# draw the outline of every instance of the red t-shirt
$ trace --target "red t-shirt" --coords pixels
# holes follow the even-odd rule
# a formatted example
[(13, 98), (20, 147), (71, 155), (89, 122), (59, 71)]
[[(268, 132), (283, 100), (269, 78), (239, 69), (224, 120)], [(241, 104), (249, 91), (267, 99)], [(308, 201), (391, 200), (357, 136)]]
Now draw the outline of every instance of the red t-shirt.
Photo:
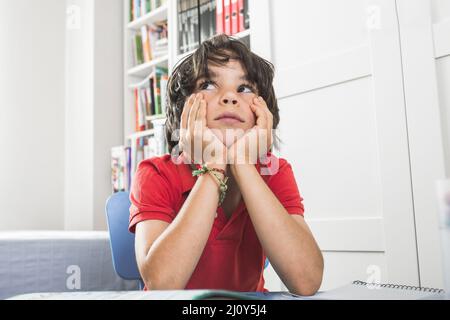
[[(267, 291), (264, 287), (263, 271), (266, 257), (257, 236), (243, 199), (228, 220), (222, 209), (218, 207), (216, 218), (201, 257), (185, 289), (219, 289), (250, 292), (255, 291)], [(171, 156), (168, 154), (160, 157), (155, 157), (140, 162), (133, 180), (130, 196), (131, 201), (129, 230), (134, 233), (136, 224), (145, 220), (160, 220), (172, 223), (198, 178), (193, 176), (190, 166), (183, 163), (177, 164), (171, 160)], [(304, 208), (291, 166), (288, 162), (269, 153), (273, 160), (270, 165), (264, 165), (258, 162), (255, 166), (263, 179), (289, 214), (303, 215)]]

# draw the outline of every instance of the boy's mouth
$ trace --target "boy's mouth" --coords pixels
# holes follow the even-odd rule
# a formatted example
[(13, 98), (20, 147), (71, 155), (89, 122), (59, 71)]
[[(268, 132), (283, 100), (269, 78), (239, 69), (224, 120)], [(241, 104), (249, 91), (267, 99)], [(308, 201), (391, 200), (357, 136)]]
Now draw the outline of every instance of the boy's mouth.
[(245, 122), (240, 116), (232, 112), (224, 112), (215, 119), (216, 120), (220, 120), (220, 121), (228, 124), (241, 123)]

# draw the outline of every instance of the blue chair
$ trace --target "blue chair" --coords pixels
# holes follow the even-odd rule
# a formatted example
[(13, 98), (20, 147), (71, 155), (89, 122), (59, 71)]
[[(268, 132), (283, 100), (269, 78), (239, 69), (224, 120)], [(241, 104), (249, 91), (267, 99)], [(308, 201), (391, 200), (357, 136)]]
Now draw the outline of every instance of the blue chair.
[(110, 196), (106, 203), (106, 214), (109, 233), (113, 264), (115, 272), (122, 278), (126, 280), (139, 280), (141, 290), (143, 287), (143, 283), (137, 265), (134, 246), (135, 240), (134, 234), (130, 233), (128, 229), (129, 221), (129, 208), (131, 204), (128, 192), (119, 192)]

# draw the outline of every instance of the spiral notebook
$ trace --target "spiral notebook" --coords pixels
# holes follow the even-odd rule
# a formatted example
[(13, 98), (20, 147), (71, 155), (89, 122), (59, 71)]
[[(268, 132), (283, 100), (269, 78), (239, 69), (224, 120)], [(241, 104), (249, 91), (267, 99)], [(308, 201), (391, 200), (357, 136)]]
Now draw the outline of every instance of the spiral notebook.
[(443, 289), (423, 287), (412, 286), (392, 284), (373, 284), (357, 280), (347, 285), (330, 290), (317, 293), (312, 299), (349, 300), (411, 300), (434, 299), (442, 300), (446, 298), (445, 292)]

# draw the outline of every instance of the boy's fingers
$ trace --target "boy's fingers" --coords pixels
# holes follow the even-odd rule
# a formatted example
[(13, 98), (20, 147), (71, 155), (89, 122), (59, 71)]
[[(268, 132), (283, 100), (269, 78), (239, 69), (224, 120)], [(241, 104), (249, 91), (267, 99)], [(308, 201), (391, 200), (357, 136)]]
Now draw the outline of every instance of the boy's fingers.
[(192, 105), (192, 101), (195, 96), (193, 93), (187, 100), (184, 105), (181, 117), (180, 128), (181, 129), (187, 129), (188, 118), (191, 105)]
[(206, 101), (204, 100), (203, 99), (200, 103), (200, 109), (197, 115), (197, 121), (201, 121), (202, 125), (203, 129), (204, 128), (207, 126), (206, 115)]
[(185, 142), (184, 140), (187, 130), (188, 120), (189, 114), (192, 104), (193, 99), (195, 96), (195, 94), (192, 94), (186, 101), (184, 105), (181, 117), (180, 126), (179, 138), (180, 150), (184, 150), (184, 146)]
[(199, 134), (202, 132), (203, 132), (205, 125), (204, 115), (202, 114), (207, 113), (204, 111), (207, 103), (203, 100), (201, 100), (198, 102), (198, 106), (195, 119), (194, 125), (194, 129), (197, 134)]
[(273, 117), (273, 116), (267, 104), (263, 98), (262, 97), (258, 97), (257, 99), (256, 97), (256, 103), (261, 106), (262, 106), (262, 107), (267, 113), (269, 117), (269, 118)]
[(262, 108), (260, 104), (254, 104), (254, 106), (253, 110), (257, 116), (256, 125), (261, 128), (266, 128), (267, 126), (267, 115)]
[(273, 114), (272, 114), (264, 100), (261, 97), (255, 98), (255, 102), (256, 108), (257, 109), (263, 113), (264, 113), (265, 123), (261, 122), (257, 125), (261, 128), (263, 128), (266, 130), (267, 140), (267, 144), (269, 147), (269, 149), (272, 145), (273, 141), (272, 135), (273, 119)]
[(266, 103), (262, 97), (257, 97), (259, 98), (255, 98), (255, 100), (256, 104), (260, 106), (264, 111), (266, 114), (267, 124), (267, 128), (268, 130), (272, 129), (273, 125), (273, 115), (271, 111), (269, 109)]
[(188, 126), (188, 127), (190, 130), (194, 130), (194, 125), (196, 120), (197, 114), (200, 104), (201, 99), (200, 95), (197, 95), (195, 98), (192, 106), (189, 113)]

